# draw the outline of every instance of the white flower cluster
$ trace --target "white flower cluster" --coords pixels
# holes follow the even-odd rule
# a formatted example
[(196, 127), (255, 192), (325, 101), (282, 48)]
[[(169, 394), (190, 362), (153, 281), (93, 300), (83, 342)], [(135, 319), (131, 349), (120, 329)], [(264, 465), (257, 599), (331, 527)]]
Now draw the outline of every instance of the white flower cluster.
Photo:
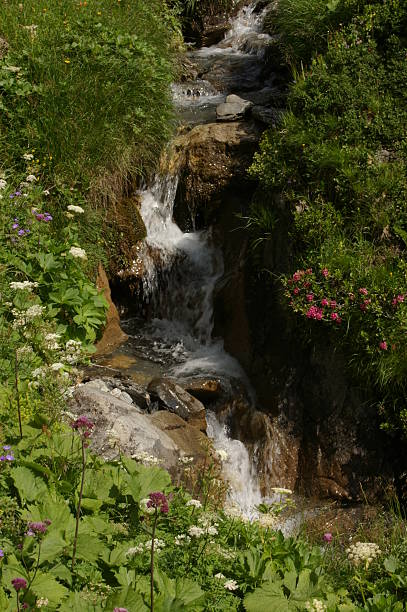
[(59, 362), (57, 362), (52, 364), (51, 363), (50, 368), (51, 370), (56, 372), (63, 369), (65, 367), (63, 363)]
[(278, 487), (272, 487), (271, 490), (275, 493), (281, 495), (292, 495), (293, 493), (293, 491), (289, 489)]
[(57, 350), (61, 347), (60, 346), (58, 341), (60, 337), (60, 334), (56, 333), (47, 333), (44, 337), (44, 344), (46, 349), (51, 350)]
[(188, 532), (191, 537), (195, 537), (197, 538), (201, 537), (205, 535), (211, 535), (213, 536), (218, 534), (218, 529), (214, 526), (204, 527), (194, 526), (189, 527), (189, 528)]
[(7, 184), (6, 180), (2, 179), (0, 179), (0, 190), (6, 189), (4, 188), (8, 185)]
[(219, 579), (225, 579), (226, 577), (221, 573), (216, 573), (218, 574), (214, 575), (214, 578)]
[(306, 610), (310, 612), (326, 612), (327, 608), (326, 606), (321, 600), (314, 598), (311, 602), (307, 602), (305, 605)]
[(84, 209), (82, 207), (75, 205), (68, 205), (67, 210), (75, 213), (80, 214), (84, 213)]
[(198, 500), (194, 499), (190, 499), (186, 504), (187, 507), (201, 508), (202, 507), (202, 503)]
[[(25, 161), (32, 161), (34, 159), (34, 155), (31, 153), (26, 153), (22, 156)], [(26, 28), (29, 26), (25, 26)]]
[(34, 319), (42, 315), (45, 310), (45, 306), (34, 305), (23, 311), (14, 308), (12, 311), (14, 318), (13, 325), (13, 329), (16, 329), (20, 327), (24, 327)]
[(70, 339), (72, 340), (68, 340), (65, 346), (66, 355), (65, 356), (65, 361), (69, 364), (73, 364), (77, 363), (80, 359), (82, 350), (82, 343), (79, 341)]
[(183, 456), (178, 458), (178, 461), (180, 464), (187, 465), (193, 462), (194, 460), (194, 458), (190, 456)]
[(353, 565), (357, 566), (361, 564), (361, 563), (365, 563), (366, 569), (372, 561), (379, 555), (382, 553), (379, 547), (376, 543), (367, 543), (359, 542), (354, 544), (353, 544), (346, 550), (349, 560)]
[(36, 607), (39, 608), (43, 607), (44, 606), (48, 606), (49, 602), (48, 598), (39, 598), (36, 602)]
[(24, 282), (11, 282), (9, 286), (10, 286), (11, 289), (16, 290), (20, 289), (21, 290), (26, 290), (31, 292), (33, 288), (39, 287), (37, 282), (26, 281), (22, 281)]
[(25, 356), (32, 355), (34, 351), (32, 347), (28, 345), (24, 346), (17, 348), (17, 357), (20, 358)]
[(40, 367), (33, 370), (32, 374), (33, 378), (41, 378), (45, 377), (46, 373), (46, 368), (42, 367)]
[(272, 514), (268, 513), (266, 514), (260, 514), (257, 520), (261, 527), (268, 529), (268, 528), (273, 529), (277, 528), (278, 524), (278, 520), (277, 517)]
[(137, 461), (138, 461), (144, 465), (150, 466), (151, 465), (157, 465), (163, 462), (162, 461), (162, 460), (154, 456), (147, 453), (147, 452), (141, 451), (143, 452), (136, 453), (130, 456)]
[(231, 591), (235, 591), (237, 588), (238, 590), (238, 583), (234, 580), (229, 580), (224, 583), (224, 587), (225, 589)]
[(72, 246), (69, 251), (70, 254), (75, 258), (77, 258), (85, 260), (87, 259), (86, 251), (83, 249), (79, 247)]
[(181, 534), (175, 537), (175, 545), (178, 546), (182, 546), (182, 545), (190, 543), (191, 539), (188, 535), (184, 534)]
[[(146, 552), (150, 551), (152, 544), (152, 539), (147, 541), (139, 544), (134, 547), (129, 548), (126, 553), (126, 556), (132, 556)], [(157, 553), (158, 552), (165, 547), (165, 541), (155, 538), (154, 541), (154, 547)]]
[(145, 498), (140, 501), (140, 506), (143, 511), (148, 514), (155, 514), (155, 508), (152, 506), (149, 507), (147, 504), (151, 501), (150, 498)]

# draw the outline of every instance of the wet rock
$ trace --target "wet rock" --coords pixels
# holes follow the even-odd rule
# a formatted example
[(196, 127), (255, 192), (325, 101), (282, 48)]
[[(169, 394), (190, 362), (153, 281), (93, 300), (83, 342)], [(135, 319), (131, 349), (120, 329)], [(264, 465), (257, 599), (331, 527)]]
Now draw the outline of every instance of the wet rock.
[(172, 155), (172, 171), (179, 173), (180, 177), (174, 212), (176, 222), (183, 229), (192, 217), (197, 217), (197, 227), (211, 224), (217, 211), (225, 205), (225, 195), (233, 190), (242, 194), (249, 184), (247, 169), (250, 165), (261, 134), (261, 129), (253, 122), (222, 122), (196, 126), (189, 132), (181, 135), (174, 141)]
[(148, 410), (150, 408), (151, 400), (147, 391), (140, 385), (131, 380), (126, 379), (122, 380), (119, 380), (115, 378), (106, 378), (104, 381), (110, 389), (115, 389), (119, 390), (121, 394), (119, 397), (128, 396), (136, 405), (144, 410)]
[(220, 398), (223, 392), (222, 385), (220, 379), (194, 378), (181, 383), (182, 385), (187, 392), (205, 404), (215, 401)]
[(217, 106), (216, 111), (218, 121), (236, 121), (242, 119), (246, 116), (253, 105), (252, 102), (243, 99), (236, 95), (233, 94), (226, 97), (226, 102), (221, 104)]
[(201, 45), (205, 47), (211, 46), (217, 44), (223, 39), (225, 34), (228, 30), (230, 26), (228, 20), (224, 19), (223, 21), (216, 23), (208, 24), (205, 26), (201, 36)]
[(271, 108), (259, 105), (255, 105), (252, 109), (252, 116), (257, 120), (267, 125), (275, 127), (278, 126), (281, 121), (283, 116), (283, 112), (279, 109)]
[(262, 77), (264, 66), (255, 55), (232, 55), (228, 55), (209, 58), (201, 62), (201, 66), (200, 77), (208, 81), (220, 92), (231, 93), (235, 91), (244, 92), (259, 89), (263, 83)]
[(75, 416), (86, 415), (95, 424), (91, 440), (91, 447), (93, 451), (107, 459), (117, 458), (121, 453), (130, 456), (147, 455), (170, 471), (173, 476), (180, 475), (180, 468), (179, 457), (187, 455), (196, 459), (203, 456), (201, 442), (206, 438), (197, 428), (187, 423), (175, 414), (164, 412), (158, 412), (154, 415), (148, 415), (142, 412), (139, 408), (96, 388), (88, 384), (76, 388), (69, 404), (69, 409)]
[(286, 95), (282, 91), (282, 90), (276, 87), (266, 87), (260, 90), (252, 92), (247, 92), (244, 97), (255, 105), (262, 106), (268, 106), (279, 107), (284, 106)]
[(158, 401), (159, 405), (179, 416), (190, 424), (202, 431), (206, 431), (206, 426), (205, 409), (202, 403), (186, 391), (179, 385), (167, 379), (161, 378), (156, 378), (151, 381), (147, 389), (152, 399)]
[(102, 265), (99, 264), (97, 280), (97, 286), (103, 293), (109, 305), (109, 308), (107, 314), (106, 325), (102, 337), (96, 345), (96, 357), (111, 352), (126, 341), (128, 337), (122, 330), (120, 326), (120, 318), (117, 309), (112, 300), (109, 282), (105, 271)]

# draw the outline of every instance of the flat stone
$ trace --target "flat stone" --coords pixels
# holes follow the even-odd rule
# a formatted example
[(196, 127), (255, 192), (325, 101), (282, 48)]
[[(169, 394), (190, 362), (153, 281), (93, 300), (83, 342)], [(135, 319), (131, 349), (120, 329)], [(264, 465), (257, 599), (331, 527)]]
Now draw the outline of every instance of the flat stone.
[(199, 400), (204, 403), (215, 401), (222, 395), (223, 391), (220, 379), (193, 378), (182, 383), (182, 385), (186, 391)]
[(243, 99), (236, 95), (232, 94), (226, 97), (226, 102), (221, 104), (216, 108), (217, 120), (220, 121), (235, 121), (243, 118), (246, 116), (253, 105), (252, 102)]
[(283, 114), (281, 110), (258, 105), (254, 105), (252, 109), (252, 116), (257, 120), (267, 125), (270, 125), (274, 127), (278, 126), (281, 121)]
[(206, 426), (205, 407), (201, 402), (186, 391), (179, 385), (170, 380), (162, 378), (156, 378), (151, 381), (147, 389), (152, 399), (158, 401), (159, 405), (172, 412), (202, 431), (206, 431)]

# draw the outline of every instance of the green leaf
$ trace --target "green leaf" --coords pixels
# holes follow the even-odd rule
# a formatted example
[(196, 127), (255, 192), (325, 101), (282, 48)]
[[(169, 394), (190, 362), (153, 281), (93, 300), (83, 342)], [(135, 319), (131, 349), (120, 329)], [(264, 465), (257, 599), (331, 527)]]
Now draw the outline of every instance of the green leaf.
[(108, 599), (106, 605), (106, 610), (112, 610), (116, 607), (124, 607), (133, 612), (148, 612), (151, 608), (145, 604), (142, 595), (129, 586), (124, 586), (111, 595)]
[(55, 560), (58, 556), (62, 555), (64, 549), (67, 545), (67, 542), (63, 539), (59, 533), (50, 531), (52, 532), (46, 534), (42, 542), (40, 556), (40, 565), (47, 561), (51, 561)]
[(244, 605), (247, 612), (264, 612), (268, 610), (275, 612), (288, 612), (293, 609), (284, 595), (281, 581), (277, 582), (269, 583), (258, 588), (252, 593), (248, 594), (244, 599)]
[(23, 505), (28, 501), (32, 501), (37, 499), (47, 493), (47, 487), (44, 481), (40, 478), (36, 477), (32, 471), (25, 467), (20, 466), (11, 470), (11, 476), (18, 491)]
[(87, 561), (92, 562), (96, 561), (106, 548), (104, 544), (95, 536), (88, 534), (84, 533), (80, 533), (78, 537), (76, 555), (78, 559), (83, 559)]
[(68, 593), (68, 589), (58, 582), (49, 574), (38, 572), (31, 586), (31, 590), (39, 597), (48, 598), (51, 603), (58, 604)]
[(93, 604), (85, 599), (84, 594), (77, 592), (70, 594), (68, 598), (63, 602), (59, 608), (58, 608), (60, 612), (100, 612), (102, 608), (101, 604)]
[(390, 573), (395, 573), (398, 568), (399, 564), (397, 558), (393, 556), (388, 556), (384, 561), (384, 566), (386, 570)]
[[(126, 492), (133, 497), (134, 501), (139, 502), (144, 498), (145, 498), (152, 492), (165, 490), (171, 483), (171, 479), (168, 472), (158, 467), (147, 467), (136, 463), (137, 467), (135, 470), (131, 465), (132, 473), (128, 476), (127, 481)], [(128, 464), (125, 464), (126, 469), (128, 469)]]

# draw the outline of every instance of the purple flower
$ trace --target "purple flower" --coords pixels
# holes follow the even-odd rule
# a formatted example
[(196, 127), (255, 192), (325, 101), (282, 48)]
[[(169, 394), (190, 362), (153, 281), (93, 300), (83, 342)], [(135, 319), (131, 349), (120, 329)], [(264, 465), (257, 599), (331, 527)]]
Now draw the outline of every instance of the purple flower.
[(15, 590), (18, 591), (21, 589), (26, 589), (27, 587), (27, 582), (24, 578), (19, 577), (12, 579), (12, 581), (11, 582)]
[(13, 461), (15, 459), (13, 455), (11, 454), (6, 454), (8, 455), (4, 455), (0, 456), (0, 461), (4, 462), (5, 461)]
[(14, 195), (17, 196), (21, 196), (22, 194), (22, 192), (20, 191), (16, 191)]
[(30, 530), (29, 530), (24, 534), (28, 537), (30, 537), (35, 536), (35, 535), (34, 531)]
[(18, 235), (21, 236), (23, 236), (25, 234), (25, 230), (22, 229), (18, 231)]
[(11, 446), (9, 445), (4, 445), (3, 448), (3, 450), (7, 450), (6, 451), (11, 449)]
[(165, 514), (167, 514), (169, 510), (168, 501), (166, 497), (163, 493), (159, 492), (153, 492), (149, 494), (149, 500), (146, 504), (148, 508), (154, 508), (160, 511)]
[(14, 194), (10, 194), (9, 198), (12, 199), (15, 197)]
[(4, 557), (4, 552), (1, 548), (0, 551), (0, 558)]
[(323, 540), (327, 543), (328, 543), (332, 542), (333, 538), (332, 533), (328, 532), (323, 535)]
[(12, 225), (12, 229), (18, 229), (19, 225), (18, 223), (15, 223)]
[(114, 612), (128, 612), (127, 608), (119, 607), (115, 607), (113, 611)]
[(29, 522), (28, 524), (29, 532), (26, 533), (33, 532), (34, 534), (38, 533), (42, 533), (42, 534), (46, 532), (47, 528), (51, 523), (49, 520), (42, 522)]

